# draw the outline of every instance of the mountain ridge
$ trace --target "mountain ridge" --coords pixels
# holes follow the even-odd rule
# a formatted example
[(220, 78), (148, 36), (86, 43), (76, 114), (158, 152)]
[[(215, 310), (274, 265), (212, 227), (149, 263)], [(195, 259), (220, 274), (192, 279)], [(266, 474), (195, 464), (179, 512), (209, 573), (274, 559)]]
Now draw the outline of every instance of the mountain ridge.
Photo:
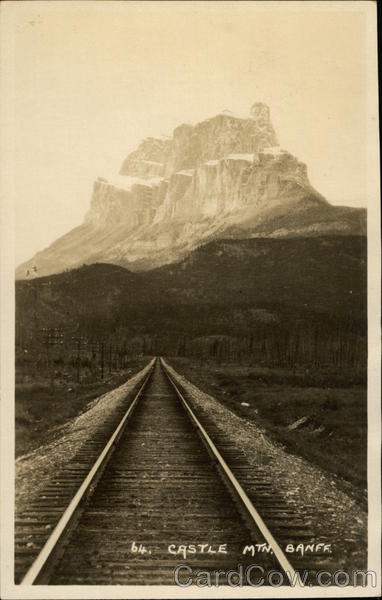
[(159, 267), (150, 271), (130, 272), (124, 267), (101, 263), (87, 265), (62, 273), (16, 282), (16, 329), (27, 348), (40, 344), (45, 328), (63, 330), (66, 345), (79, 335), (91, 341), (105, 341), (141, 347), (154, 347), (166, 354), (180, 352), (185, 340), (199, 352), (206, 345), (213, 346), (217, 339), (231, 340), (233, 347), (244, 349), (252, 338), (259, 345), (259, 361), (264, 359), (261, 343), (273, 346), (277, 355), (277, 343), (296, 344), (307, 350), (311, 360), (315, 360), (315, 349), (319, 347), (324, 363), (328, 358), (329, 347), (333, 357), (346, 348), (364, 364), (367, 327), (367, 305), (366, 282), (367, 275), (366, 240), (365, 236), (318, 236), (320, 237), (233, 239), (216, 240), (200, 246), (179, 262)]
[[(74, 283), (86, 293), (87, 286), (86, 277), (95, 286), (92, 290), (98, 297), (105, 297), (116, 286), (122, 285), (122, 298), (128, 289), (135, 295), (134, 302), (139, 305), (145, 302), (153, 304), (162, 298), (167, 302), (191, 302), (188, 290), (203, 303), (223, 302), (238, 304), (248, 301), (250, 305), (276, 304), (294, 306), (298, 309), (306, 303), (307, 309), (326, 313), (349, 312), (360, 313), (366, 309), (366, 239), (362, 236), (317, 236), (319, 237), (231, 239), (219, 239), (200, 246), (179, 262), (155, 268), (150, 271), (131, 272), (125, 267), (103, 263), (94, 263), (60, 273), (42, 276), (30, 281), (20, 281), (16, 283), (16, 290), (30, 289), (34, 286), (47, 290), (47, 298), (55, 307), (54, 294), (49, 288), (53, 285), (70, 295), (77, 293)], [(101, 273), (107, 285), (99, 286), (97, 272)], [(86, 306), (79, 305), (77, 310), (84, 314), (88, 312)], [(317, 278), (322, 278), (321, 285), (317, 285)], [(28, 310), (33, 310), (32, 303), (28, 303)], [(89, 302), (93, 302), (93, 294), (90, 294)], [(150, 287), (149, 297), (144, 297)], [(333, 255), (337, 256), (337, 261), (333, 262)], [(168, 297), (162, 296), (165, 290)], [(295, 273), (295, 280), (290, 276)], [(219, 285), (214, 285), (215, 278)]]

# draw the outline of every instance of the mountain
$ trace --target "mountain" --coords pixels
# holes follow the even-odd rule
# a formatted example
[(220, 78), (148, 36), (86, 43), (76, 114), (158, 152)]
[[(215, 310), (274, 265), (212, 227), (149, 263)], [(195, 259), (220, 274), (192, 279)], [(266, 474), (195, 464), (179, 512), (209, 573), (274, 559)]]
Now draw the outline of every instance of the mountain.
[(365, 234), (366, 210), (331, 206), (310, 184), (306, 166), (288, 152), (279, 147), (268, 107), (261, 103), (254, 103), (248, 118), (237, 118), (227, 111), (194, 125), (184, 124), (175, 129), (171, 138), (147, 138), (123, 162), (119, 175), (108, 179), (99, 177), (94, 185), (90, 207), (82, 224), (57, 240), (50, 246), (19, 267), (15, 276), (22, 278), (36, 266), (39, 276), (55, 273), (86, 263), (104, 262), (123, 266), (137, 272), (180, 260), (201, 244), (213, 239), (224, 238), (270, 237)]

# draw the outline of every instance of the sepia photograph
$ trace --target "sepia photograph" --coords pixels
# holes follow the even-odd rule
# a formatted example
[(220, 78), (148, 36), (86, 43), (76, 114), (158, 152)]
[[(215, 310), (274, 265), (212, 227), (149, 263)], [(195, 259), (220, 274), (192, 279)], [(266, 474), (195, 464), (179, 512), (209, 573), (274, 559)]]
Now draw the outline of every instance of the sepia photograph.
[(2, 492), (1, 595), (2, 599), (378, 597), (381, 593), (380, 394), (380, 226), (377, 7), (374, 1), (105, 1), (3, 1), (0, 6), (0, 147), (1, 236), (1, 424)]

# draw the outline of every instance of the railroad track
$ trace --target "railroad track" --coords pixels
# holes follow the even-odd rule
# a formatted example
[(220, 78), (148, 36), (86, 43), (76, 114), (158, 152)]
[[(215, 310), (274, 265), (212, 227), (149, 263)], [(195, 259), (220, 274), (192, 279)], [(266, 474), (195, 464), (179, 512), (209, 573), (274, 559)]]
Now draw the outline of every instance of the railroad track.
[[(105, 421), (102, 431), (75, 456), (16, 520), (15, 579), (17, 583), (63, 585), (174, 584), (174, 568), (181, 563), (187, 565), (195, 572), (227, 571), (257, 563), (266, 571), (275, 570), (294, 575), (295, 569), (285, 551), (285, 543), (308, 543), (315, 539), (306, 518), (299, 516), (268, 480), (265, 468), (249, 466), (245, 457), (220, 432), (209, 415), (199, 415), (162, 360), (155, 360), (135, 395)], [(315, 565), (309, 565), (297, 560), (297, 567), (315, 569), (321, 558), (315, 554)], [(255, 556), (243, 550), (249, 546), (259, 549)]]

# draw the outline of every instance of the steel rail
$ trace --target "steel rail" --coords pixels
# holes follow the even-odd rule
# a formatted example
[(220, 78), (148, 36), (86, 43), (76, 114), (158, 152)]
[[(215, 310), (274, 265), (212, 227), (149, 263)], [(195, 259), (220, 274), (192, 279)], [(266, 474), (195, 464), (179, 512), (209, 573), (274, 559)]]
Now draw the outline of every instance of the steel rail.
[(149, 368), (148, 374), (146, 375), (142, 384), (129, 407), (123, 416), (118, 425), (87, 475), (63, 513), (58, 522), (33, 563), (21, 581), (21, 585), (33, 585), (42, 572), (53, 552), (57, 546), (74, 515), (78, 509), (80, 504), (86, 495), (92, 483), (102, 467), (110, 456), (120, 436), (146, 385), (152, 374), (155, 363), (155, 358)]
[(290, 581), (296, 581), (296, 572), (278, 543), (273, 536), (260, 515), (222, 456), (184, 397), (169, 372), (167, 365), (161, 357), (161, 364), (166, 375), (179, 398), (206, 445), (218, 463), (224, 473), (226, 482), (233, 488), (239, 498), (253, 521), (262, 534), (264, 538), (273, 551), (280, 565), (288, 577)]

